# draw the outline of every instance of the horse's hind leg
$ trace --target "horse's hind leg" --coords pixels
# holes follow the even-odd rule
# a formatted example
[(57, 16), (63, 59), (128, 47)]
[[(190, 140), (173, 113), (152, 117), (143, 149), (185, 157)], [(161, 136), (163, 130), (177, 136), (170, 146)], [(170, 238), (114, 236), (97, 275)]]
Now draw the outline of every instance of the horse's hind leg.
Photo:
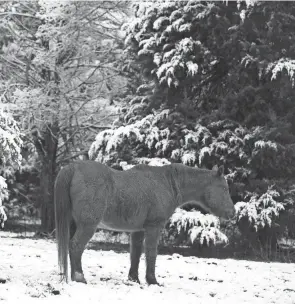
[(82, 260), (81, 262), (82, 255), (87, 244), (91, 238), (94, 234), (96, 230), (97, 225), (92, 223), (80, 223), (76, 225), (76, 230), (70, 242), (69, 251), (71, 267), (71, 277), (72, 281), (83, 282), (81, 283), (86, 283), (83, 272), (82, 267)]
[(70, 240), (72, 239), (75, 233), (77, 228), (74, 220), (72, 218), (70, 225)]
[(142, 251), (143, 242), (144, 238), (144, 231), (135, 231), (137, 232), (132, 232), (130, 236), (130, 260), (131, 264), (128, 276), (128, 279), (135, 282), (140, 283), (138, 276), (138, 271), (140, 259)]

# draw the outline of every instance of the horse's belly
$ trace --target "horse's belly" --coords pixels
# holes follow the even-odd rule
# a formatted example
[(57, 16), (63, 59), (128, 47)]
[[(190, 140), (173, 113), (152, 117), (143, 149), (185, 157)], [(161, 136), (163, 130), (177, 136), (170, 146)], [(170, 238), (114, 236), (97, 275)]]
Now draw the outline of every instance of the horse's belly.
[(151, 200), (150, 195), (140, 189), (140, 186), (134, 182), (130, 184), (124, 184), (120, 183), (116, 185), (116, 190), (113, 196), (109, 202), (108, 202), (103, 214), (101, 221), (98, 227), (104, 229), (119, 231), (124, 231), (129, 232), (143, 230), (144, 224), (146, 222), (151, 205)]
[[(101, 221), (98, 226), (98, 228), (117, 231), (124, 231), (129, 232), (142, 230), (147, 217), (147, 211), (145, 208), (114, 208), (114, 206), (109, 206), (105, 212)], [(137, 209), (137, 213), (136, 210)]]
[(121, 221), (115, 222), (107, 222), (101, 221), (98, 225), (97, 227), (101, 229), (103, 229), (115, 231), (122, 231), (127, 232), (138, 231), (143, 230), (143, 224), (137, 223), (133, 223), (119, 222)]

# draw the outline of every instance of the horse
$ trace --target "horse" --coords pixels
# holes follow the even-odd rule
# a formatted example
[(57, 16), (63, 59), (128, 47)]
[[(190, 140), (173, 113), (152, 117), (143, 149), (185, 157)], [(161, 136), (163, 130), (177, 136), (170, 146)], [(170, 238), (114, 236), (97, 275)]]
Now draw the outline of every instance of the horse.
[(195, 168), (176, 163), (162, 166), (137, 165), (127, 171), (118, 171), (96, 161), (87, 160), (74, 162), (62, 168), (57, 175), (54, 187), (55, 217), (58, 258), (58, 263), (62, 281), (68, 282), (68, 252), (70, 257), (71, 275), (71, 280), (76, 282), (87, 283), (84, 276), (81, 259), (84, 249), (94, 234), (97, 228), (130, 233), (130, 266), (128, 276), (129, 281), (140, 283), (138, 276), (138, 269), (144, 240), (146, 263), (146, 274), (145, 279), (148, 284), (158, 284), (155, 273), (159, 237), (166, 223), (177, 208), (193, 201), (195, 205), (210, 213), (227, 220), (232, 218), (235, 214), (235, 210), (224, 174), (224, 166), (214, 166), (212, 170)]

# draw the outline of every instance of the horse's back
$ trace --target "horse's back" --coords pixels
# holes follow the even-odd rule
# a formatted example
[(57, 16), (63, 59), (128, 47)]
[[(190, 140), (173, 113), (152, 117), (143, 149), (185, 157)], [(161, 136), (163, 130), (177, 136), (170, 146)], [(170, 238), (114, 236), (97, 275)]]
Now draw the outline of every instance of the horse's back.
[(75, 169), (75, 171), (79, 171), (81, 174), (85, 175), (85, 178), (90, 178), (97, 177), (103, 175), (107, 177), (112, 175), (112, 170), (107, 166), (101, 163), (94, 161), (88, 160), (84, 160), (86, 161), (77, 161), (71, 164)]

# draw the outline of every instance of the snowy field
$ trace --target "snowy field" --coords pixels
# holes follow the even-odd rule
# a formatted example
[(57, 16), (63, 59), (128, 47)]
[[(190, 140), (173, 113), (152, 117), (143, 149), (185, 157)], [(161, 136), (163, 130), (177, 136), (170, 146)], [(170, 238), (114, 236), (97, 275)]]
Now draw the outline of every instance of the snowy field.
[(18, 238), (16, 234), (0, 231), (0, 303), (23, 303), (27, 301), (31, 303), (102, 303), (140, 303), (144, 301), (156, 303), (238, 303), (295, 303), (295, 264), (271, 263), (266, 263), (226, 259), (227, 260), (208, 259), (193, 257), (185, 257), (178, 255), (158, 255), (157, 270), (158, 280), (163, 286), (148, 286), (144, 280), (144, 256), (140, 266), (140, 272), (141, 286), (126, 280), (129, 264), (129, 256), (127, 252), (115, 252), (111, 250), (86, 250), (83, 256), (84, 273), (88, 281), (87, 285), (76, 283), (60, 284), (57, 270), (57, 255), (55, 242), (50, 240), (27, 238)]

